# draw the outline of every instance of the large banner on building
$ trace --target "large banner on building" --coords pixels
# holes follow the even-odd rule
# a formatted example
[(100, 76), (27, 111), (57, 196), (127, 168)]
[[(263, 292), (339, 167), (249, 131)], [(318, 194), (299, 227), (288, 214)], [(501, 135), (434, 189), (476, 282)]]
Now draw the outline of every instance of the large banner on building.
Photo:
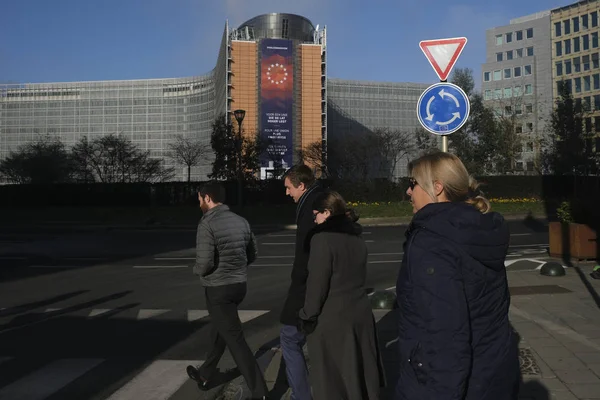
[(261, 43), (261, 62), (260, 66), (261, 74), (260, 94), (261, 100), (261, 118), (260, 125), (261, 137), (268, 146), (267, 150), (261, 157), (261, 168), (273, 168), (273, 164), (279, 164), (279, 167), (288, 168), (292, 166), (293, 148), (292, 115), (293, 109), (293, 49), (291, 40), (271, 39), (263, 39)]

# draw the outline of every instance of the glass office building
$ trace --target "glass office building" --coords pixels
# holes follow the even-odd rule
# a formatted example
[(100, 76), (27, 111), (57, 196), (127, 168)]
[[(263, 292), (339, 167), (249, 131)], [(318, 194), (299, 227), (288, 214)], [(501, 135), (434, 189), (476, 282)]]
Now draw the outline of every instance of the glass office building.
[[(205, 75), (186, 78), (121, 81), (15, 84), (0, 84), (0, 159), (4, 159), (21, 145), (46, 135), (56, 136), (69, 147), (84, 137), (92, 140), (102, 135), (119, 134), (130, 140), (142, 150), (149, 150), (152, 156), (165, 159), (165, 165), (175, 167), (177, 181), (187, 179), (186, 166), (174, 165), (168, 154), (169, 146), (179, 134), (210, 144), (211, 126), (216, 117), (226, 115), (233, 120), (233, 111), (241, 108), (247, 112), (242, 126), (246, 135), (260, 134), (269, 139), (284, 167), (297, 162), (297, 151), (315, 142), (320, 142), (325, 153), (328, 135), (345, 135), (351, 127), (349, 120), (369, 129), (384, 128), (413, 132), (418, 125), (415, 109), (420, 94), (429, 85), (408, 83), (385, 83), (327, 79), (327, 33), (325, 27), (316, 27), (307, 19), (299, 15), (274, 13), (257, 16), (232, 29), (226, 22), (215, 68)], [(192, 180), (205, 180), (212, 169), (210, 157), (192, 170)], [(267, 177), (273, 161), (262, 160), (261, 177)], [(399, 162), (394, 176), (404, 176), (406, 162)]]

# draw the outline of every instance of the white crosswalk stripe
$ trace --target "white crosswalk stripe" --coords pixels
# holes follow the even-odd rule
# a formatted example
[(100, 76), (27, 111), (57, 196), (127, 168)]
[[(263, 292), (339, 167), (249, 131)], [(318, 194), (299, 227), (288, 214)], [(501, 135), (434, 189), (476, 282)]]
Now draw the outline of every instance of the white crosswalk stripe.
[[(96, 308), (89, 310), (68, 312), (68, 309), (62, 308), (47, 308), (42, 312), (47, 313), (56, 313), (60, 316), (73, 316), (89, 318), (98, 317), (118, 310), (119, 309), (101, 308)], [(169, 309), (139, 309), (135, 311), (135, 316), (132, 314), (129, 315), (139, 321), (160, 317), (172, 312), (177, 313), (177, 310)], [(269, 312), (269, 310), (239, 310), (238, 314), (241, 321), (243, 323), (259, 317)], [(185, 317), (188, 322), (193, 322), (209, 316), (208, 310), (196, 309), (191, 309), (185, 311)], [(86, 315), (81, 315), (82, 311)], [(64, 310), (64, 314), (60, 313)]]
[(187, 318), (188, 322), (192, 322), (206, 317), (208, 316), (208, 311), (206, 310), (188, 310), (187, 314)]
[(189, 379), (185, 372), (187, 365), (197, 365), (202, 363), (202, 361), (181, 360), (157, 360), (152, 363), (135, 377), (106, 400), (126, 400), (133, 399), (156, 400), (167, 400)]
[(27, 376), (11, 384), (0, 390), (0, 400), (41, 400), (45, 399), (98, 365), (104, 360), (101, 359), (62, 359), (51, 363)]

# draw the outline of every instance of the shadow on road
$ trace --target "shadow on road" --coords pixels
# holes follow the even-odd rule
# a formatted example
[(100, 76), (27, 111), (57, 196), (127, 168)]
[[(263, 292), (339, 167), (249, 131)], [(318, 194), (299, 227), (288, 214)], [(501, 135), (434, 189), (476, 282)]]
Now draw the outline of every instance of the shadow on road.
[[(14, 308), (15, 317), (0, 327), (0, 355), (11, 359), (0, 364), (0, 387), (7, 385), (52, 362), (61, 359), (89, 359), (98, 360), (98, 365), (91, 371), (53, 395), (57, 399), (73, 399), (96, 398), (99, 394), (108, 395), (126, 382), (129, 376), (157, 359), (179, 359), (202, 360), (206, 354), (200, 354), (201, 342), (190, 351), (188, 346), (184, 348), (181, 344), (192, 339), (199, 340), (194, 334), (209, 322), (207, 318), (191, 322), (186, 319), (183, 312), (179, 315), (171, 315), (165, 318), (137, 319), (132, 317), (132, 312), (139, 307), (138, 303), (126, 301), (128, 290), (51, 312), (33, 312), (22, 306), (20, 315)], [(88, 314), (88, 308), (119, 299), (123, 302), (98, 315), (91, 317), (77, 314)], [(44, 384), (32, 381), (31, 385)], [(77, 295), (70, 293), (61, 297)], [(182, 369), (182, 376), (187, 373)]]
[[(185, 257), (192, 258), (196, 244), (196, 234), (195, 225), (198, 221), (190, 221), (189, 228), (183, 229), (140, 229), (136, 230), (116, 229), (110, 230), (105, 228), (91, 230), (54, 232), (50, 235), (45, 234), (37, 237), (33, 234), (27, 234), (26, 238), (3, 249), (0, 239), (0, 280), (0, 282), (7, 282), (71, 270), (77, 270), (106, 264), (146, 258), (165, 253), (185, 253)], [(261, 227), (260, 230), (254, 228), (256, 234), (266, 234), (279, 230), (277, 227)], [(192, 265), (193, 260), (182, 260), (177, 263)]]

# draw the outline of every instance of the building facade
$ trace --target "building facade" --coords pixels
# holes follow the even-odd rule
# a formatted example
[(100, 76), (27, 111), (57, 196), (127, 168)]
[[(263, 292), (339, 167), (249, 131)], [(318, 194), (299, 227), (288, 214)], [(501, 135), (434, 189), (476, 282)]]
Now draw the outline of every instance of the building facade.
[(514, 121), (515, 134), (522, 138), (522, 150), (510, 167), (512, 172), (518, 174), (535, 174), (538, 169), (537, 162), (540, 150), (540, 141), (546, 131), (553, 103), (551, 64), (551, 42), (549, 34), (550, 24), (550, 12), (546, 11), (513, 20), (508, 25), (486, 30), (486, 62), (482, 67), (482, 90), (485, 104), (494, 109), (498, 118), (506, 118)]
[(552, 62), (553, 92), (557, 99), (559, 85), (567, 85), (576, 101), (582, 102), (587, 111), (584, 122), (585, 133), (588, 137), (588, 148), (593, 151), (600, 152), (600, 104), (599, 25), (600, 2), (596, 0), (589, 0), (552, 10), (551, 14)]
[[(430, 84), (409, 83), (375, 82), (335, 79), (330, 78), (328, 82), (328, 114), (329, 136), (338, 135), (343, 138), (355, 133), (387, 128), (405, 133), (413, 134), (420, 125), (416, 117), (416, 106), (420, 96)], [(397, 160), (393, 173), (394, 178), (407, 176), (407, 160)]]
[[(328, 133), (347, 135), (350, 121), (368, 129), (384, 128), (414, 132), (418, 124), (415, 109), (420, 92), (427, 86), (408, 83), (382, 83), (327, 79), (327, 31), (300, 15), (273, 13), (255, 17), (234, 28), (225, 25), (215, 68), (205, 75), (186, 78), (122, 81), (15, 84), (0, 85), (0, 159), (4, 159), (20, 146), (45, 135), (56, 136), (69, 147), (83, 138), (93, 139), (110, 134), (123, 135), (142, 150), (149, 150), (152, 157), (164, 159), (167, 166), (174, 167), (178, 181), (187, 179), (187, 167), (175, 163), (168, 157), (169, 146), (179, 135), (209, 144), (214, 119), (222, 116), (229, 118), (237, 130), (234, 110), (246, 110), (241, 129), (244, 135), (260, 135), (269, 145), (268, 155), (261, 160), (261, 177), (266, 178), (277, 163), (286, 168), (299, 161), (298, 150), (319, 142), (326, 159)], [(212, 170), (212, 157), (208, 158), (191, 170), (191, 180), (204, 180)], [(405, 163), (398, 163), (395, 173), (397, 177), (405, 175)], [(332, 109), (335, 115), (327, 115)]]

